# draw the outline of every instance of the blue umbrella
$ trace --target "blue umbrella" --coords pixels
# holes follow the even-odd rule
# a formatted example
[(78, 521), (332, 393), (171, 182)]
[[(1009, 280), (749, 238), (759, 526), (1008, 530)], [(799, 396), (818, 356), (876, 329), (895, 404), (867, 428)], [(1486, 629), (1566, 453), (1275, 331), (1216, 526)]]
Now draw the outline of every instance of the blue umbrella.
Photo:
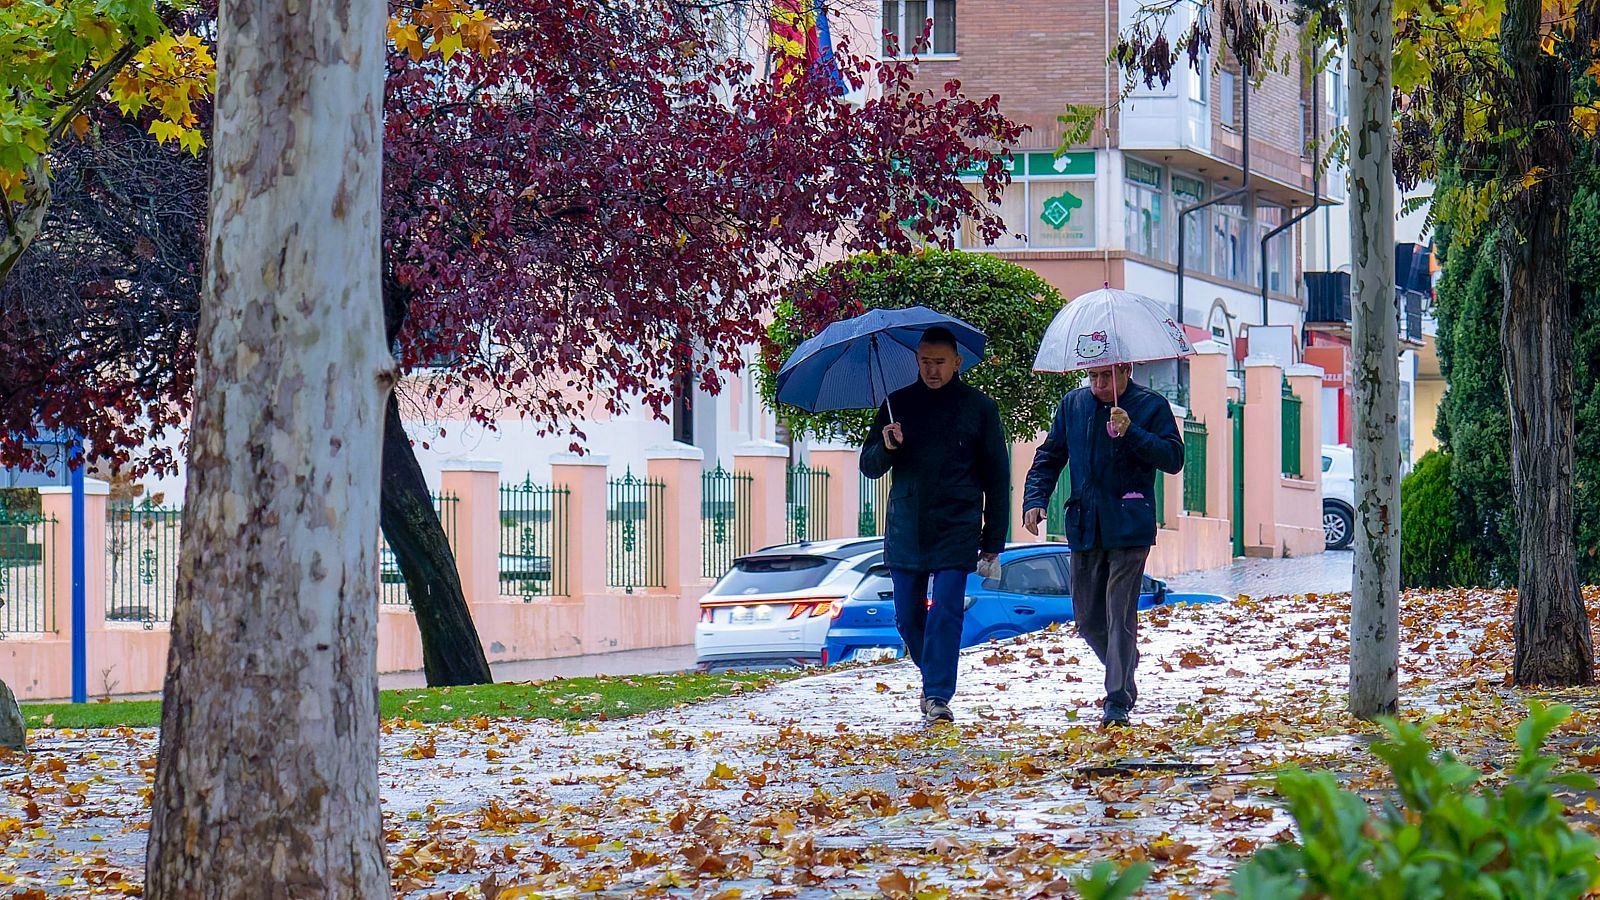
[(777, 400), (813, 412), (847, 409), (875, 408), (887, 402), (889, 394), (916, 381), (919, 375), (916, 349), (928, 328), (945, 327), (955, 336), (966, 368), (981, 362), (986, 339), (983, 333), (967, 323), (920, 306), (899, 309), (875, 309), (854, 318), (833, 323), (796, 349), (777, 374)]

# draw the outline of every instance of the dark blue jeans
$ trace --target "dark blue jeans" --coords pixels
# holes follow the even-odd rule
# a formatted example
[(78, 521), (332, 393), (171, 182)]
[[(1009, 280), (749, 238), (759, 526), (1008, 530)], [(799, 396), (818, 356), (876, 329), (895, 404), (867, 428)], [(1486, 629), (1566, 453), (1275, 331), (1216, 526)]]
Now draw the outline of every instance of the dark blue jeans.
[[(891, 571), (893, 584), (897, 626), (912, 658), (921, 671), (924, 698), (950, 701), (955, 694), (958, 660), (964, 615), (964, 590), (969, 572), (959, 569), (948, 569), (930, 573), (895, 569)], [(932, 582), (932, 607), (928, 607), (930, 577)]]

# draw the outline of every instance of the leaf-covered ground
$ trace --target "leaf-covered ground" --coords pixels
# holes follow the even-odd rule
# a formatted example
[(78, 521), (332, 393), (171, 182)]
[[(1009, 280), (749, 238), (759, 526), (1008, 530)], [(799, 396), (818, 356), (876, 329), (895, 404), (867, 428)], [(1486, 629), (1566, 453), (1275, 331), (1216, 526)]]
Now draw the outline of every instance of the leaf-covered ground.
[[(443, 725), (392, 721), (384, 726), (382, 764), (385, 817), (396, 889), (402, 897), (560, 896), (597, 892), (615, 896), (784, 897), (865, 896), (1045, 896), (1068, 892), (1066, 878), (1099, 858), (1148, 859), (1156, 865), (1149, 896), (1210, 896), (1243, 857), (1290, 826), (1270, 793), (1270, 773), (1287, 763), (1333, 768), (1354, 788), (1380, 792), (1385, 778), (1363, 746), (1375, 731), (1344, 714), (1348, 598), (1310, 595), (1156, 611), (1144, 618), (1138, 727), (1109, 733), (1098, 729), (1099, 666), (1070, 628), (974, 649), (964, 657), (956, 728), (921, 728), (913, 670), (902, 662), (799, 679), (756, 693), (609, 722), (554, 722), (484, 716)], [(32, 756), (16, 759), (0, 802), (0, 882), (51, 895), (138, 893), (156, 746), (153, 730), (36, 731)], [(1403, 712), (1438, 719), (1433, 737), (1493, 774), (1505, 757), (1524, 697), (1508, 687), (1511, 599), (1500, 592), (1410, 593), (1403, 607)], [(1600, 765), (1600, 694), (1577, 690), (1559, 695), (1579, 711), (1552, 740), (1572, 768)], [(1571, 797), (1573, 817), (1591, 825), (1594, 799)]]

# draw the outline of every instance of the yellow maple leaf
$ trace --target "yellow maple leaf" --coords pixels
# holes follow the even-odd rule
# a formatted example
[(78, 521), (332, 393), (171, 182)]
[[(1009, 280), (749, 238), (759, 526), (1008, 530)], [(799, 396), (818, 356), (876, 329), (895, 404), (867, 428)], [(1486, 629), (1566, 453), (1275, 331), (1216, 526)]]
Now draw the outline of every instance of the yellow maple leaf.
[(1575, 126), (1586, 137), (1594, 137), (1600, 127), (1600, 107), (1592, 104), (1575, 107), (1572, 114)]
[(425, 49), (417, 26), (410, 24), (404, 24), (391, 18), (389, 28), (389, 38), (397, 50), (409, 54), (413, 60), (421, 60), (425, 53)]
[(1534, 186), (1545, 174), (1547, 170), (1541, 166), (1534, 166), (1523, 175), (1520, 180), (1520, 186), (1525, 190)]

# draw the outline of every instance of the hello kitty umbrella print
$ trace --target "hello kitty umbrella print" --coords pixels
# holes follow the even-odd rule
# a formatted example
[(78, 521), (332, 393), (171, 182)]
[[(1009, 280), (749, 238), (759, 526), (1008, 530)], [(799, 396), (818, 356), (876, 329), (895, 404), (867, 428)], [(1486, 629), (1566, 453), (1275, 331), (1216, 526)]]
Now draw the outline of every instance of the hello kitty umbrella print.
[(1194, 348), (1181, 327), (1156, 300), (1140, 294), (1106, 287), (1080, 296), (1065, 305), (1052, 321), (1043, 338), (1033, 366), (1036, 372), (1068, 372), (1102, 368), (1113, 365), (1151, 362), (1183, 358), (1195, 354)]

